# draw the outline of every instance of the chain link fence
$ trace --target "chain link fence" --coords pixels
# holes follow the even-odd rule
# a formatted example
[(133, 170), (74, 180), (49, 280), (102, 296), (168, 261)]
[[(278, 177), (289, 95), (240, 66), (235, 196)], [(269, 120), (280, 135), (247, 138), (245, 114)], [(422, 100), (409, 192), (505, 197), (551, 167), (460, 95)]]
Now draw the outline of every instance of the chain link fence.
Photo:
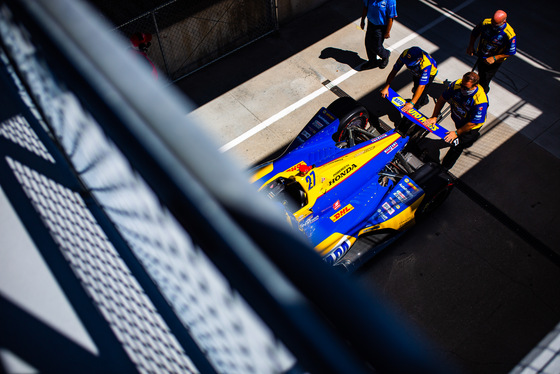
[(194, 1), (176, 0), (156, 8), (115, 28), (129, 40), (135, 33), (148, 33), (152, 35), (151, 45), (145, 53), (156, 66), (160, 72), (165, 74), (171, 81), (176, 81), (212, 62), (278, 29), (275, 0), (234, 0)]

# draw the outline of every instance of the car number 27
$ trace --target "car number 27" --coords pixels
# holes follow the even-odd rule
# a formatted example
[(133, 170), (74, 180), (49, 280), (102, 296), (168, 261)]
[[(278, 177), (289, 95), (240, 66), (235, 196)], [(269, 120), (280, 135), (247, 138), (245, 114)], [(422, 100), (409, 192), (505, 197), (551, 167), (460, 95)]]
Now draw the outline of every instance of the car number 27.
[(307, 175), (305, 179), (308, 184), (308, 190), (310, 190), (314, 187), (316, 182), (315, 178), (315, 174), (313, 170), (312, 172)]

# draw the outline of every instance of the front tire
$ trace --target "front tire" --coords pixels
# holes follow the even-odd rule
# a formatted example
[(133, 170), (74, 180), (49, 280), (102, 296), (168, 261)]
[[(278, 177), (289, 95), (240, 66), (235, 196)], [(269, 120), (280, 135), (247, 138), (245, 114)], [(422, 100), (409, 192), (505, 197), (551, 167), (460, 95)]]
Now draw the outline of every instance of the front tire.
[(440, 206), (441, 206), (448, 197), (453, 187), (452, 185), (449, 185), (444, 188), (436, 192), (435, 195), (431, 196), (426, 203), (422, 203), (417, 213), (417, 218), (423, 218), (434, 211)]

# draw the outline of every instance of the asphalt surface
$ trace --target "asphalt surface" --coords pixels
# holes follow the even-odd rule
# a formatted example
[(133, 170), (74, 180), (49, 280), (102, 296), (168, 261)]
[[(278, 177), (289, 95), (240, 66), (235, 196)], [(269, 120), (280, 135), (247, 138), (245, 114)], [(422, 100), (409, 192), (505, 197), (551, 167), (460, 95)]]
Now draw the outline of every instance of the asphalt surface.
[[(366, 56), (363, 44), (364, 32), (359, 29), (361, 1), (334, 0), (280, 27), (279, 33), (262, 39), (176, 83), (199, 108), (188, 115), (199, 120), (213, 136), (218, 148), (247, 167), (272, 157), (295, 136), (320, 107), (328, 105), (340, 95), (347, 94), (358, 100), (388, 125), (393, 125), (394, 113), (378, 92), (399, 52), (415, 44), (430, 52), (438, 63), (440, 71), (430, 95), (436, 99), (446, 79), (455, 80), (471, 69), (475, 61), (465, 53), (471, 26), (490, 15), (501, 6), (507, 6), (508, 20), (518, 34), (518, 55), (506, 61), (491, 84), (489, 114), (481, 138), (457, 163), (451, 171), (460, 182), (442, 207), (407, 233), (396, 243), (377, 256), (354, 275), (357, 281), (385, 297), (399, 315), (411, 322), (434, 343), (434, 350), (453, 361), (467, 373), (508, 373), (560, 320), (560, 235), (558, 231), (560, 199), (557, 188), (560, 183), (560, 60), (555, 33), (558, 29), (554, 14), (540, 11), (548, 5), (542, 0), (530, 2), (511, 1), (506, 4), (490, 1), (398, 1), (399, 16), (385, 45), (393, 50), (389, 68), (358, 71)], [(411, 76), (403, 69), (391, 86), (403, 96), (410, 97)], [(433, 100), (422, 112), (429, 114), (433, 107)], [(447, 118), (442, 124), (450, 129), (451, 121)]]

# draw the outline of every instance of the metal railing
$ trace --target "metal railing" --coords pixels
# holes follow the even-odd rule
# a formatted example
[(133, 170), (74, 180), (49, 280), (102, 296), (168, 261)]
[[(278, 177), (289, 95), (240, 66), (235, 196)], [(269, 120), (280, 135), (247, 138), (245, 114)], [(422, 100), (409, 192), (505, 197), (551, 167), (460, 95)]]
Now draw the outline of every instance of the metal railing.
[(78, 0), (6, 0), (0, 7), (0, 37), (4, 69), (12, 74), (12, 84), (1, 71), (8, 118), (1, 118), (0, 183), (41, 254), (63, 289), (92, 343), (85, 349), (21, 308), (0, 294), (0, 348), (22, 359), (41, 372), (143, 372), (268, 373), (292, 370), (295, 366), (312, 373), (365, 373), (375, 371), (401, 373), (448, 373), (423, 344), (375, 298), (361, 290), (359, 285), (326, 265), (302, 239), (284, 227), (271, 202), (252, 189), (240, 168), (218, 151), (196, 123), (188, 122), (183, 111), (191, 105), (176, 90), (153, 81), (144, 67), (129, 56), (121, 42)]

